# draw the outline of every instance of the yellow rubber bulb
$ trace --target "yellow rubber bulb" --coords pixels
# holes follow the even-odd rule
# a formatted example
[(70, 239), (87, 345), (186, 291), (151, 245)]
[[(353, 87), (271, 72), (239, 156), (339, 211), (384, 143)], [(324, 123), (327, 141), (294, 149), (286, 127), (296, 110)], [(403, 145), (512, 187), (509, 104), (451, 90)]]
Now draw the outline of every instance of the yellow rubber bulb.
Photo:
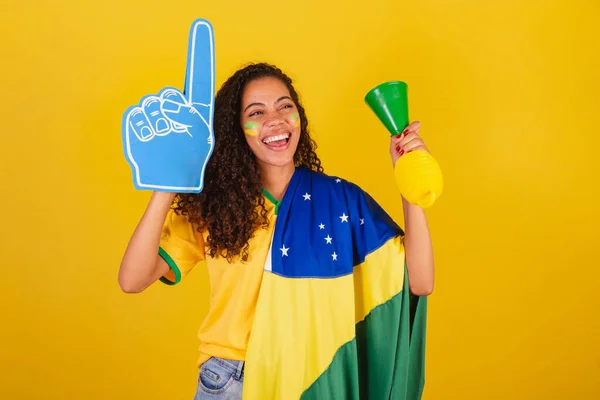
[(443, 191), (443, 177), (441, 169), (437, 161), (431, 154), (424, 150), (415, 150), (403, 155), (397, 160), (394, 170), (396, 184), (402, 196), (410, 203), (425, 208), (430, 208), (441, 195)]

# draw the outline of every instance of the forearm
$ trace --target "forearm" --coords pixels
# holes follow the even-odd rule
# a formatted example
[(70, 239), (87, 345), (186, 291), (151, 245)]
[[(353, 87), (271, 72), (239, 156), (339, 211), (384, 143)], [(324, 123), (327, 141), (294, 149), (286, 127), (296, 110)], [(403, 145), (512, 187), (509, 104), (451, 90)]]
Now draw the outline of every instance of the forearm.
[(131, 238), (122, 260), (119, 272), (119, 283), (123, 291), (133, 293), (142, 291), (162, 275), (168, 271), (167, 263), (162, 262), (158, 254), (158, 250), (160, 243), (160, 238), (163, 226), (174, 197), (173, 193), (154, 192), (146, 209)]
[(434, 261), (432, 244), (428, 225), (425, 212), (421, 207), (410, 204), (406, 199), (402, 198), (403, 204), (405, 228), (405, 236), (404, 243), (410, 288), (411, 292), (416, 295), (428, 295), (432, 293), (434, 284)]

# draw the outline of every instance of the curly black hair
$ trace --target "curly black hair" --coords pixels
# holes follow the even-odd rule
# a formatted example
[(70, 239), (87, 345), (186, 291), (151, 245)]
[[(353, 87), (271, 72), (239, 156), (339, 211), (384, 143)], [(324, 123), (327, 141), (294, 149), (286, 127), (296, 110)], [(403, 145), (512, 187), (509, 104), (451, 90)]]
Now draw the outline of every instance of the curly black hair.
[(216, 95), (214, 107), (214, 126), (215, 146), (205, 171), (203, 192), (196, 194), (179, 193), (174, 202), (175, 212), (188, 216), (189, 221), (195, 225), (200, 232), (207, 230), (206, 253), (212, 257), (221, 256), (231, 262), (240, 255), (242, 261), (247, 261), (249, 252), (249, 241), (258, 227), (268, 228), (268, 223), (260, 171), (256, 159), (246, 141), (240, 121), (242, 95), (247, 84), (254, 80), (265, 77), (273, 77), (282, 81), (289, 91), (292, 99), (296, 105), (301, 119), (301, 132), (294, 162), (297, 167), (303, 167), (319, 172), (324, 172), (316, 152), (316, 144), (309, 134), (307, 117), (291, 79), (277, 67), (266, 63), (252, 63), (235, 72), (222, 86)]

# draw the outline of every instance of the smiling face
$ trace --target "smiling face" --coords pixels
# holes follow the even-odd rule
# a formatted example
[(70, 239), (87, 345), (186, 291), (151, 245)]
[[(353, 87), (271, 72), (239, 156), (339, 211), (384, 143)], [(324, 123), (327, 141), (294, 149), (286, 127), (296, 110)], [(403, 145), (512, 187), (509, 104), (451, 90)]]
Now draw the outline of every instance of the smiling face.
[(294, 163), (294, 157), (298, 144), (301, 131), (300, 120), (297, 107), (290, 95), (289, 91), (284, 83), (277, 78), (265, 77), (254, 80), (247, 84), (242, 97), (241, 112), (241, 124), (245, 134), (246, 141), (257, 158), (259, 164), (282, 167)]

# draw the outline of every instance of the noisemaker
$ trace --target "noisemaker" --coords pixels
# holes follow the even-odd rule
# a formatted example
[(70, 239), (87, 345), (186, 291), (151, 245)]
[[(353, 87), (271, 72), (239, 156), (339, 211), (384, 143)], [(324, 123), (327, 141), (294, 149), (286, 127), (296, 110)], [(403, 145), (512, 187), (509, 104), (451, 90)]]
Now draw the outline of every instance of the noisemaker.
[[(443, 179), (440, 167), (434, 157), (425, 150), (414, 150), (401, 156), (396, 163), (394, 170), (396, 184), (403, 197), (410, 203), (425, 208), (431, 207), (441, 195), (443, 190)], [(401, 81), (391, 81), (380, 84), (369, 91), (365, 97), (365, 101), (391, 135), (395, 136), (402, 133), (409, 123), (408, 108), (408, 87), (406, 83)]]

